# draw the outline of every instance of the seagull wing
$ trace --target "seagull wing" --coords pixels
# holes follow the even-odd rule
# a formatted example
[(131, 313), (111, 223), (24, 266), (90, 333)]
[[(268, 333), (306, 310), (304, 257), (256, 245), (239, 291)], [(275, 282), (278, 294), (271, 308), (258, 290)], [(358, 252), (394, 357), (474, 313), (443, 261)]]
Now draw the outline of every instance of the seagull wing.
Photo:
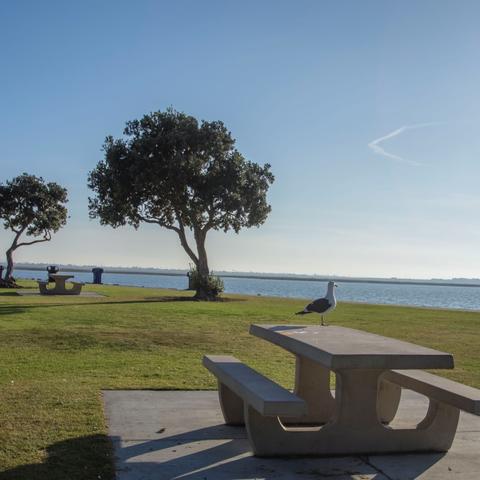
[(321, 314), (328, 310), (331, 306), (331, 304), (327, 298), (321, 298), (316, 300), (315, 300), (306, 307), (306, 310), (310, 312), (320, 313)]
[(302, 311), (300, 311), (295, 313), (295, 315), (302, 315), (311, 313), (313, 312), (307, 311), (306, 309)]

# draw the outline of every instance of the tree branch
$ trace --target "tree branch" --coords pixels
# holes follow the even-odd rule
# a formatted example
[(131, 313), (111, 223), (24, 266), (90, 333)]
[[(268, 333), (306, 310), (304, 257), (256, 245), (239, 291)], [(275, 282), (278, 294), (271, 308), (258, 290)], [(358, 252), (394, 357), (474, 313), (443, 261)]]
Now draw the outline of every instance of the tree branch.
[(9, 249), (7, 250), (11, 251), (14, 251), (18, 246), (17, 241), (18, 243), (18, 240), (26, 228), (27, 227), (23, 227), (18, 230), (12, 229), (15, 233), (15, 236), (13, 241)]
[(211, 206), (207, 208), (208, 219), (204, 226), (201, 230), (202, 234), (206, 235), (207, 231), (213, 227), (214, 225), (214, 221), (215, 211), (213, 203)]
[(169, 225), (157, 218), (147, 217), (143, 215), (138, 215), (139, 219), (147, 223), (153, 224), (157, 224), (163, 227), (176, 232), (180, 238), (180, 242), (182, 246), (193, 262), (197, 265), (198, 263), (198, 258), (188, 244), (187, 237), (186, 238), (185, 228), (178, 211), (176, 211), (176, 216), (179, 226)]
[(188, 254), (195, 264), (197, 266), (199, 261), (198, 258), (188, 244), (187, 238), (186, 237), (184, 225), (178, 212), (176, 212), (177, 219), (179, 226), (177, 230), (180, 240), (182, 246), (186, 252)]
[(30, 242), (24, 242), (17, 244), (15, 248), (17, 248), (23, 246), (27, 246), (51, 240), (51, 233), (49, 232), (45, 232), (44, 237), (43, 239), (34, 240)]
[(16, 248), (23, 246), (27, 246), (32, 245), (38, 243), (49, 241), (52, 239), (48, 238), (45, 238), (43, 239), (36, 240), (29, 242), (23, 242), (16, 245)]
[(146, 217), (142, 215), (138, 215), (139, 219), (147, 223), (153, 224), (157, 224), (163, 227), (174, 231), (178, 233), (179, 233), (179, 228), (176, 227), (172, 225), (169, 225), (156, 218)]

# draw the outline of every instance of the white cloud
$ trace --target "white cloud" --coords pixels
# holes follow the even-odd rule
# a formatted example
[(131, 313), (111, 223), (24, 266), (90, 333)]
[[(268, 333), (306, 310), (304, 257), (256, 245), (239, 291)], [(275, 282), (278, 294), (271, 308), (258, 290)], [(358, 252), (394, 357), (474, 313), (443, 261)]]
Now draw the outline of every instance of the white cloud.
[(395, 161), (409, 164), (414, 166), (418, 166), (423, 165), (419, 162), (413, 161), (391, 153), (386, 151), (380, 144), (387, 140), (395, 137), (399, 135), (407, 130), (411, 130), (433, 126), (439, 124), (439, 122), (431, 122), (427, 123), (423, 123), (419, 124), (407, 125), (401, 127), (385, 135), (374, 140), (368, 144), (368, 147), (371, 148), (374, 153), (378, 154)]

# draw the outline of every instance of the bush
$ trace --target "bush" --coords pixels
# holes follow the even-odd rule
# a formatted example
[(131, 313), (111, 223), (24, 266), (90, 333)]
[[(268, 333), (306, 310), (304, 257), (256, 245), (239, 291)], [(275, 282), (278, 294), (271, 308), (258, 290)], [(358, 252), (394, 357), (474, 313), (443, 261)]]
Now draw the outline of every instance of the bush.
[(190, 287), (198, 292), (204, 292), (210, 297), (215, 297), (224, 291), (224, 285), (223, 280), (219, 277), (215, 275), (209, 275), (206, 279), (201, 277), (195, 267), (191, 266), (189, 273), (190, 283)]

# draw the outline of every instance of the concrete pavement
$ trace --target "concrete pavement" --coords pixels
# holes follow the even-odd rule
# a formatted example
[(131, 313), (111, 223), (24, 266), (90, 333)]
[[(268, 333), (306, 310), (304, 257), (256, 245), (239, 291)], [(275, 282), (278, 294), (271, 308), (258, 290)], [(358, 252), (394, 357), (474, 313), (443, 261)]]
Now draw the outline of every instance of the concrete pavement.
[[(103, 391), (105, 410), (109, 426), (109, 432), (115, 447), (118, 480), (152, 480), (185, 479), (192, 480), (273, 479), (277, 480), (296, 479), (312, 480), (326, 478), (336, 480), (354, 479), (395, 480), (421, 479), (426, 480), (463, 480), (480, 478), (480, 417), (462, 413), (458, 430), (452, 449), (446, 454), (412, 454), (344, 457), (267, 459), (252, 457), (245, 431), (242, 427), (228, 427), (224, 425), (216, 392), (208, 391)], [(427, 403), (425, 398), (413, 392), (403, 390), (399, 413), (393, 425), (401, 427), (419, 422), (426, 413)]]

